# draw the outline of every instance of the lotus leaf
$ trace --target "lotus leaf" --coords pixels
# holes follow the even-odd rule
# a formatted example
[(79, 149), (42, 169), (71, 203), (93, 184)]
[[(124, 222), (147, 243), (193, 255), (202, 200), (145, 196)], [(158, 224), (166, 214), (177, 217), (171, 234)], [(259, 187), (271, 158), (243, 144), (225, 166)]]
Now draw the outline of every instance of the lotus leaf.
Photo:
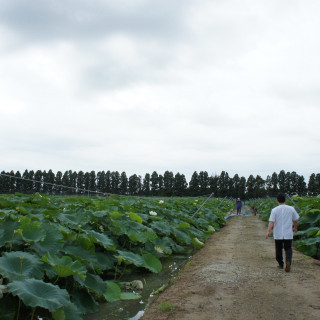
[(26, 278), (31, 278), (40, 279), (43, 277), (42, 264), (39, 257), (30, 253), (19, 251), (13, 252), (5, 252), (0, 259), (0, 272), (3, 277), (7, 278), (11, 281), (16, 280), (20, 280)]
[(8, 220), (8, 221), (1, 222), (0, 242), (0, 246), (4, 246), (6, 243), (14, 241), (13, 240), (14, 234), (14, 230), (18, 227), (18, 223), (17, 222)]
[(142, 256), (143, 262), (144, 260), (143, 267), (144, 267), (155, 273), (159, 273), (161, 271), (162, 267), (162, 265), (159, 259), (153, 255), (151, 254), (143, 254)]
[(97, 294), (97, 295), (101, 295), (105, 293), (106, 289), (106, 283), (97, 275), (89, 273), (87, 273), (85, 281), (79, 278), (77, 279), (79, 283)]
[(191, 227), (189, 223), (185, 222), (181, 222), (180, 224), (179, 222), (178, 228), (182, 230), (185, 229), (190, 229), (190, 227)]
[(142, 296), (136, 293), (128, 292), (121, 292), (120, 297), (121, 300), (134, 300), (142, 298), (140, 297)]
[(118, 284), (115, 283), (110, 281), (106, 281), (107, 287), (107, 288), (104, 294), (105, 299), (109, 302), (117, 301), (121, 299), (121, 290)]
[(7, 285), (8, 291), (12, 293), (14, 296), (18, 296), (24, 303), (26, 306), (35, 307), (41, 307), (47, 309), (52, 312), (57, 310), (63, 306), (70, 304), (69, 296), (67, 291), (56, 286), (50, 283), (46, 283), (41, 280), (31, 279), (24, 280), (17, 280), (12, 282)]
[[(80, 290), (72, 293), (72, 298), (73, 302), (76, 306), (79, 311), (84, 314), (89, 313), (97, 312), (99, 309), (99, 305), (94, 299), (91, 294), (86, 291), (88, 290)], [(106, 285), (104, 283), (104, 285), (106, 289)]]
[(141, 223), (143, 222), (142, 218), (137, 214), (133, 212), (129, 212), (128, 214), (131, 220), (136, 222)]
[(144, 263), (144, 262), (143, 258), (139, 255), (129, 251), (126, 251), (118, 250), (118, 253), (126, 263), (130, 264), (134, 264), (134, 265), (139, 267), (143, 265)]
[(59, 277), (67, 277), (73, 275), (77, 275), (83, 280), (85, 280), (87, 271), (85, 267), (83, 266), (79, 260), (73, 261), (71, 257), (67, 256), (59, 257), (55, 255), (51, 255), (50, 253), (47, 253), (47, 255), (43, 256), (41, 260), (51, 265)]
[(45, 254), (47, 252), (55, 253), (59, 252), (62, 248), (62, 244), (61, 239), (62, 241), (63, 237), (56, 225), (52, 223), (45, 223), (40, 227), (44, 230), (45, 234), (45, 238), (42, 241), (36, 242), (31, 245), (31, 247), (41, 255)]
[(113, 240), (109, 238), (106, 234), (100, 233), (97, 232), (92, 230), (93, 231), (87, 231), (87, 233), (89, 236), (92, 242), (101, 244), (104, 248), (113, 250), (114, 248), (114, 244)]

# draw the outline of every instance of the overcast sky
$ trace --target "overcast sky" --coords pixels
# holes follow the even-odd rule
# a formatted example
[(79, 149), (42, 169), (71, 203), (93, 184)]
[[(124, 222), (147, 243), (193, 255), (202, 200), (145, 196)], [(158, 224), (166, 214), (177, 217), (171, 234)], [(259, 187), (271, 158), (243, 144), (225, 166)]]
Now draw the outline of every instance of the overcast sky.
[(294, 171), (308, 179), (310, 173), (320, 173), (320, 1), (316, 0), (196, 0), (63, 0), (0, 0), (0, 170), (42, 170), (125, 171), (127, 175), (169, 171), (184, 173), (189, 178), (194, 171), (207, 171), (211, 175), (226, 170), (231, 177), (236, 173), (246, 177), (259, 174), (263, 177), (281, 170)]

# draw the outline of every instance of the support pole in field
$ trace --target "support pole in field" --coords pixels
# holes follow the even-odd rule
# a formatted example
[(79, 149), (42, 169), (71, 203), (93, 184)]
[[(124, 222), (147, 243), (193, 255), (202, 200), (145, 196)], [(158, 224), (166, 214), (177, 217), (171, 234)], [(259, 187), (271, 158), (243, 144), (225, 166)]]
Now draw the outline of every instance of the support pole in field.
[(215, 193), (211, 193), (209, 196), (204, 202), (193, 215), (192, 218), (199, 212), (206, 203), (214, 194)]
[(286, 195), (293, 204), (299, 213), (301, 212), (301, 210), (295, 203), (287, 193)]

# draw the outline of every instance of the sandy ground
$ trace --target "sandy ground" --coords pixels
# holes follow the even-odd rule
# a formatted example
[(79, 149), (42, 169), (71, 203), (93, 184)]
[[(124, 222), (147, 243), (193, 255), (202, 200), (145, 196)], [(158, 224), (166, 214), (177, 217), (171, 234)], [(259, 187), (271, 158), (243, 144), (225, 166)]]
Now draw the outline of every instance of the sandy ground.
[(289, 273), (278, 269), (275, 257), (274, 242), (273, 238), (265, 239), (266, 223), (260, 220), (258, 216), (248, 215), (250, 216), (233, 217), (227, 220), (227, 225), (208, 239), (205, 246), (192, 257), (178, 277), (174, 279), (169, 287), (155, 298), (141, 319), (148, 320), (225, 320), (233, 319), (244, 320), (268, 319), (289, 320), (320, 320), (320, 262), (304, 255), (294, 249), (292, 267)]

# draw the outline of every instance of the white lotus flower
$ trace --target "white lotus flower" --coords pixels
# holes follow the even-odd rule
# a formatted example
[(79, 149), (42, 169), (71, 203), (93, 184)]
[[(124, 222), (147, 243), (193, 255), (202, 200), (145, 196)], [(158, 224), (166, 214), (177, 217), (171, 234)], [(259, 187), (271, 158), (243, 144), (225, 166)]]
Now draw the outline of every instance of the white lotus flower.
[(153, 249), (156, 249), (154, 250), (161, 254), (165, 253), (164, 252), (163, 249), (157, 246)]
[(103, 234), (104, 230), (103, 225), (102, 227), (100, 224), (99, 229)]
[(165, 201), (161, 200), (160, 199), (159, 204), (163, 204), (164, 202)]
[(157, 213), (155, 211), (151, 211), (148, 213), (152, 216), (157, 216)]

